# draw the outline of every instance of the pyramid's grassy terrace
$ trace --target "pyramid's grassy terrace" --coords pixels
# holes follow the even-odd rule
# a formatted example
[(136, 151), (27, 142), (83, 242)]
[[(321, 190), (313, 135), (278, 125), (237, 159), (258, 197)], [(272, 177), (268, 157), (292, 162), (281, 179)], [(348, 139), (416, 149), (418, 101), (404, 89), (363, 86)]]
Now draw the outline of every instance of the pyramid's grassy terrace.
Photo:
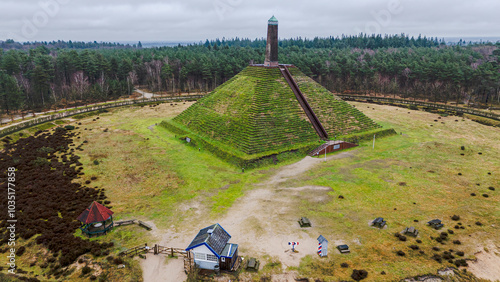
[[(237, 75), (194, 104), (174, 119), (165, 121), (162, 125), (182, 136), (189, 137), (195, 142), (196, 146), (201, 146), (213, 152), (223, 159), (243, 167), (254, 167), (267, 160), (270, 156), (279, 154), (279, 158), (285, 158), (291, 154), (304, 154), (318, 146), (321, 141), (290, 87), (278, 68), (267, 68), (250, 65)], [(379, 126), (355, 108), (343, 101), (302, 73), (296, 67), (291, 67), (290, 71), (310, 105), (331, 138), (338, 137), (363, 138), (360, 133), (372, 135), (379, 130)], [(281, 154), (288, 151), (293, 151), (288, 154)]]
[(350, 105), (333, 94), (316, 82), (302, 73), (298, 68), (293, 67), (288, 69), (297, 83), (301, 91), (307, 100), (316, 115), (329, 135), (330, 139), (341, 136), (349, 135), (379, 128), (381, 127), (361, 112), (354, 107)]
[(186, 127), (191, 131), (239, 150), (247, 154), (256, 154), (273, 150), (285, 149), (296, 145), (318, 141), (319, 138), (278, 68), (266, 68), (250, 66), (192, 106), (177, 117), (172, 121)]

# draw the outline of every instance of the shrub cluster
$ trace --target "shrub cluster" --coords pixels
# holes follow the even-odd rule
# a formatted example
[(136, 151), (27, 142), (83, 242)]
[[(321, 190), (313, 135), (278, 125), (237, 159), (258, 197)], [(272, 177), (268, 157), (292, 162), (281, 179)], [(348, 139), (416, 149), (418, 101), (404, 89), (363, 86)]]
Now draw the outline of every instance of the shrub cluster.
[[(0, 169), (4, 180), (9, 167), (16, 167), (16, 213), (18, 221), (23, 223), (23, 228), (16, 228), (16, 236), (26, 240), (40, 233), (35, 242), (46, 247), (55, 254), (59, 254), (59, 265), (66, 266), (74, 262), (80, 255), (90, 252), (95, 255), (101, 255), (101, 251), (109, 248), (112, 244), (102, 244), (82, 239), (73, 235), (75, 231), (80, 225), (76, 219), (94, 200), (103, 201), (106, 197), (101, 189), (84, 186), (73, 181), (82, 174), (82, 165), (79, 161), (80, 158), (69, 150), (77, 134), (61, 127), (51, 132), (36, 132), (34, 136), (19, 139), (15, 144), (7, 140), (4, 146), (4, 150), (0, 152)], [(8, 242), (9, 233), (5, 232), (8, 225), (6, 221), (1, 221), (0, 226), (0, 246)], [(7, 210), (7, 197), (0, 197), (0, 209)], [(7, 191), (7, 183), (3, 183), (1, 189)], [(50, 257), (48, 262), (53, 263), (57, 258)]]

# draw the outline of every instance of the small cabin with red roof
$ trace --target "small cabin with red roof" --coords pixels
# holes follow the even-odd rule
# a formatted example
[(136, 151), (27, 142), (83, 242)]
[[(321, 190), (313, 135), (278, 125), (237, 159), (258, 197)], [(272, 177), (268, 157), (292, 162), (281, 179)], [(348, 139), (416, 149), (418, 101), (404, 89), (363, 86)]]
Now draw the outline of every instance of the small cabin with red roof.
[(77, 219), (81, 222), (81, 228), (82, 232), (86, 234), (90, 237), (93, 235), (106, 234), (113, 226), (112, 211), (98, 202), (94, 201), (85, 211), (81, 213)]

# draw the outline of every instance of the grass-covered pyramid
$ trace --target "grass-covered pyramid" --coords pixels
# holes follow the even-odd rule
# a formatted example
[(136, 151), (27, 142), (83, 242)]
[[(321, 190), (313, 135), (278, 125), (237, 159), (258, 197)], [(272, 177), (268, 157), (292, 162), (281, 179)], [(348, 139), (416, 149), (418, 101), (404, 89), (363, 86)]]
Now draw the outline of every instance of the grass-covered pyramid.
[[(253, 166), (250, 164), (271, 157), (276, 161), (276, 155), (286, 152), (295, 152), (304, 153), (316, 147), (322, 142), (287, 82), (277, 67), (249, 66), (173, 119), (163, 122), (164, 126), (183, 137), (189, 137), (196, 146), (206, 148), (228, 161), (243, 166)], [(331, 139), (372, 130), (380, 127), (362, 113), (337, 97), (294, 67), (289, 67), (290, 71), (306, 99)]]

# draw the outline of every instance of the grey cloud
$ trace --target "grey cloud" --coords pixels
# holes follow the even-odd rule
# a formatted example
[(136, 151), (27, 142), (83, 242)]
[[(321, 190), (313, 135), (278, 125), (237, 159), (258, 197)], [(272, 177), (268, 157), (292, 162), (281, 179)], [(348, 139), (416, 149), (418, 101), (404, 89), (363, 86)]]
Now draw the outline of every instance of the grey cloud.
[(360, 31), (370, 33), (375, 31), (384, 34), (404, 33), (412, 35), (423, 35), (444, 37), (499, 36), (500, 18), (496, 14), (500, 7), (500, 1), (487, 0), (461, 1), (399, 0), (400, 13), (389, 13), (389, 4), (397, 0), (378, 0), (336, 1), (318, 0), (314, 1), (282, 0), (183, 0), (158, 1), (154, 0), (133, 1), (129, 0), (86, 1), (70, 0), (55, 0), (27, 1), (2, 0), (0, 8), (0, 40), (9, 35), (18, 35), (17, 41), (23, 39), (23, 27), (26, 31), (26, 20), (33, 22), (33, 16), (44, 12), (39, 3), (47, 3), (68, 2), (58, 6), (59, 11), (54, 15), (49, 15), (47, 22), (40, 26), (35, 24), (36, 32), (32, 32), (27, 40), (43, 40), (126, 41), (147, 40), (164, 41), (189, 40), (194, 42), (223, 37), (258, 38), (265, 37), (267, 19), (274, 14), (280, 22), (280, 37), (285, 38), (295, 37), (336, 36), (343, 34), (356, 34)]

